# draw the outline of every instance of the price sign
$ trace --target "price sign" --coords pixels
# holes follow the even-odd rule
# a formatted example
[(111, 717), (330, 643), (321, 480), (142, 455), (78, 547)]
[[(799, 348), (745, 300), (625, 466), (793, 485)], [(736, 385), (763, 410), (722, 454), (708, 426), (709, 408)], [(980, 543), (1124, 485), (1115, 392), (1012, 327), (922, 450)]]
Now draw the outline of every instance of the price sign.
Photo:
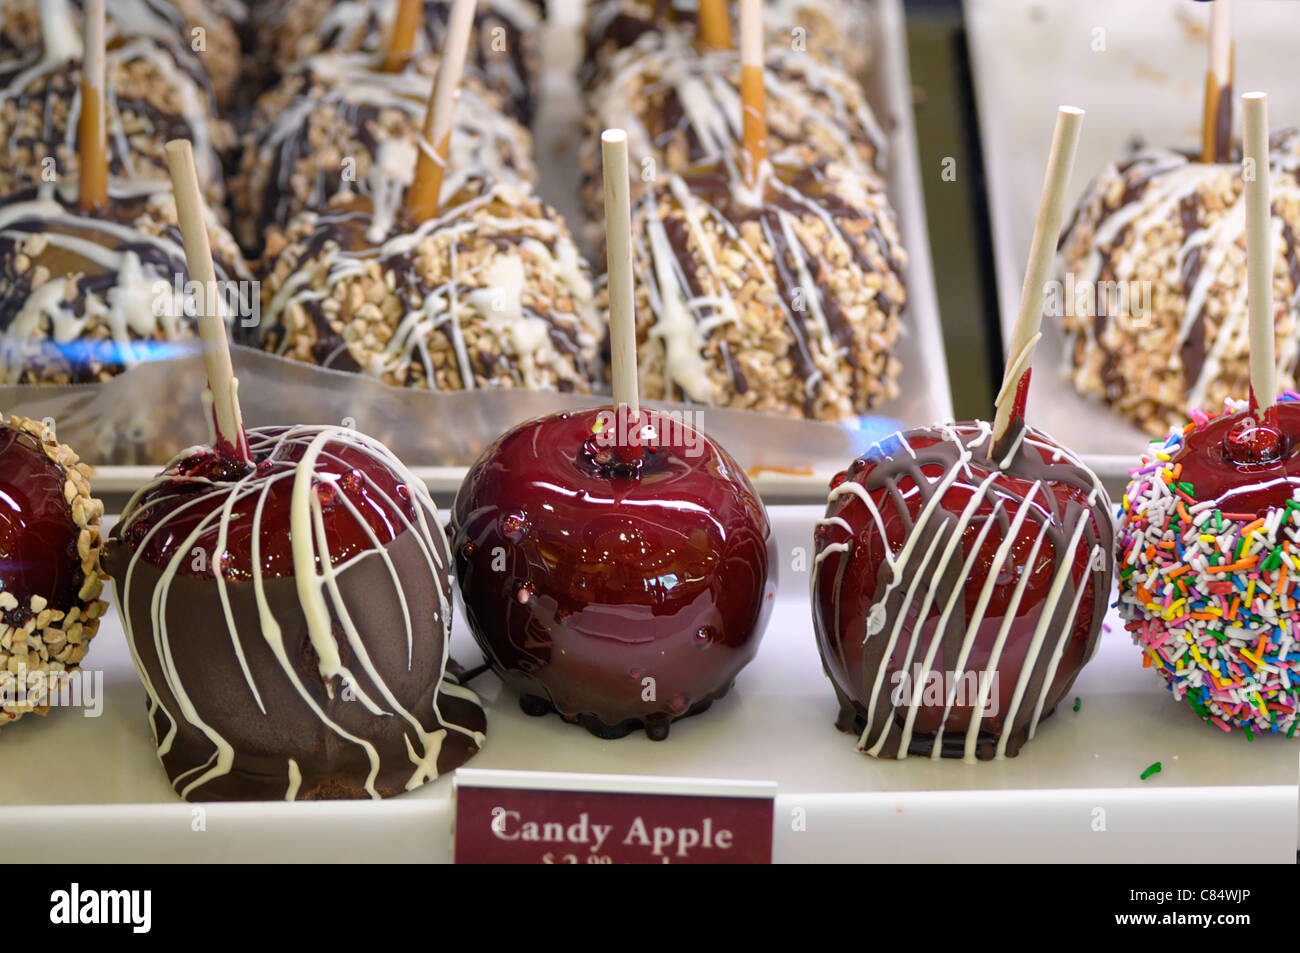
[(456, 807), (454, 851), (456, 863), (534, 863), (575, 864), (647, 863), (771, 863), (775, 783), (633, 776), (459, 769), (454, 776)]

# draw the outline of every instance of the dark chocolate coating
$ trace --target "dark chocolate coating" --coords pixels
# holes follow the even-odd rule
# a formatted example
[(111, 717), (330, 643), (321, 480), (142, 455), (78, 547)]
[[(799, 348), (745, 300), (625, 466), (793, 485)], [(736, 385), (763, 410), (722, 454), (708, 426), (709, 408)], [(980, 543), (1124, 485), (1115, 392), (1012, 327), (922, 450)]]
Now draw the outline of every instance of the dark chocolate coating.
[[(216, 588), (209, 579), (180, 575), (173, 580), (165, 617), (176, 669), (203, 721), (217, 729), (234, 750), (231, 770), (185, 796), (190, 800), (283, 800), (290, 785), (288, 759), (293, 757), (302, 776), (297, 799), (365, 798), (370, 763), (364, 748), (329, 730), (297, 691), (266, 642), (249, 582), (229, 585), (234, 626), (266, 712), (261, 711), (248, 688), (229, 634)], [(338, 581), (346, 604), (364, 611), (365, 648), (390, 691), (412, 712), (418, 712), (425, 731), (438, 727), (432, 706), (445, 647), (436, 595), (419, 560), (415, 540), (407, 534), (387, 546), (413, 619), (413, 653), (408, 667), (403, 619), (388, 569), (378, 558), (365, 559), (346, 570)], [(408, 738), (420, 750), (410, 725), (398, 717), (376, 717), (335, 683), (332, 699), (320, 675), (292, 577), (266, 579), (266, 594), (282, 634), (293, 673), (327, 717), (349, 733), (366, 739), (379, 753), (381, 767), (373, 786), (384, 798), (402, 793), (414, 769), (407, 751)], [(180, 711), (179, 702), (164, 677), (150, 622), (150, 603), (161, 572), (145, 560), (137, 562), (129, 605), (121, 604), (121, 583), (130, 554), (115, 533), (105, 547), (105, 565), (118, 584), (119, 606), (134, 619), (136, 662), (157, 688), (162, 707), (152, 712), (153, 730), (161, 741), (174, 726), (166, 711)], [(170, 750), (160, 758), (177, 793), (202, 773), (217, 749), (205, 733), (179, 718)], [(480, 706), (439, 692), (438, 705), (445, 719), (482, 731), (486, 720)], [(464, 734), (448, 732), (436, 762), (439, 776), (468, 760), (478, 750)], [(358, 685), (369, 697), (378, 697), (378, 686), (358, 671)], [(336, 625), (336, 638), (347, 647)]]
[[(105, 547), (104, 565), (114, 579), (136, 665), (150, 696), (150, 713), (162, 763), (177, 793), (192, 801), (389, 797), (452, 770), (477, 752), (485, 727), (485, 714), (471, 693), (455, 687), (455, 665), (443, 676), (450, 608), (449, 555), (431, 503), (413, 489), (413, 478), (373, 454), (374, 443), (337, 429), (310, 473), (338, 593), (325, 599), (340, 669), (353, 677), (324, 671), (286, 541), (296, 465), (315, 435), (335, 428), (272, 428), (248, 433), (256, 471), (217, 478), (205, 462), (212, 453), (180, 461), (128, 508)], [(232, 493), (239, 493), (223, 554), (215, 555), (211, 533), (192, 538), (203, 512), (216, 514)], [(406, 525), (424, 504), (433, 523), (427, 537)], [(222, 564), (230, 619), (211, 567)], [(256, 584), (260, 578), (272, 626), (259, 613)], [(249, 537), (261, 539), (259, 560), (250, 565)], [(153, 601), (161, 600), (161, 625), (154, 625)], [(357, 546), (372, 532), (379, 545)], [(195, 553), (206, 554), (198, 570)]]

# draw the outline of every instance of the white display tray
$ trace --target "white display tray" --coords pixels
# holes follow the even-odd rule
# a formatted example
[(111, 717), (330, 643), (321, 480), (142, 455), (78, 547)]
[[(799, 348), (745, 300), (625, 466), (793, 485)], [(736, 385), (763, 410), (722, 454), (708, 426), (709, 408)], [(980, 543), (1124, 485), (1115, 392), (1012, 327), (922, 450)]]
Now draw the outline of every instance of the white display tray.
[[(1080, 712), (1067, 700), (1016, 759), (968, 764), (958, 761), (876, 761), (854, 751), (854, 738), (833, 728), (837, 705), (812, 637), (807, 572), (791, 570), (792, 561), (807, 553), (820, 506), (772, 508), (782, 566), (777, 604), (758, 657), (739, 677), (735, 690), (704, 714), (674, 723), (667, 741), (651, 742), (641, 733), (608, 742), (554, 717), (529, 718), (489, 672), (472, 682), (488, 706), (488, 741), (469, 767), (776, 781), (775, 859), (779, 861), (1114, 861), (1219, 863), (1227, 850), (1221, 837), (1197, 834), (1202, 821), (1232, 817), (1231, 854), (1236, 863), (1294, 861), (1300, 773), (1296, 744), (1266, 736), (1251, 743), (1203, 724), (1167, 693), (1119, 627), (1105, 634), (1098, 655), (1076, 683)], [(112, 861), (449, 861), (452, 812), (450, 776), (391, 801), (190, 805), (176, 799), (155, 756), (144, 701), (114, 608), (92, 646), (87, 662), (104, 673), (105, 701), (98, 719), (67, 709), (0, 729), (5, 768), (0, 779), (0, 856), (9, 863)], [(472, 666), (480, 657), (458, 614), (452, 643), (457, 660)], [(1157, 760), (1164, 771), (1142, 782), (1138, 775)], [(795, 809), (801, 809), (806, 829), (794, 830)]]
[[(1207, 45), (1208, 4), (1191, 0), (1090, 0), (1081, 4), (1038, 0), (965, 0), (965, 14), (988, 191), (996, 280), (1005, 339), (1016, 315), (1056, 109), (1064, 103), (1087, 110), (1070, 187), (1071, 208), (1090, 180), (1109, 163), (1124, 156), (1135, 137), (1151, 145), (1191, 149), (1199, 146)], [(1063, 341), (1058, 323), (1047, 319), (1035, 363), (1028, 404), (1033, 423), (1079, 453), (1109, 483), (1125, 480), (1150, 437), (1104, 404), (1080, 396), (1062, 375)], [(1300, 35), (1300, 5), (1288, 0), (1241, 0), (1235, 7), (1235, 86), (1238, 93), (1259, 88), (1269, 93), (1270, 126), (1300, 125), (1300, 86), (1294, 82), (1295, 37)], [(1234, 133), (1240, 135), (1240, 108)]]
[[(907, 426), (947, 421), (953, 414), (929, 245), (912, 108), (912, 87), (908, 64), (905, 25), (900, 0), (863, 0), (878, 7), (880, 46), (874, 75), (866, 78), (869, 95), (889, 133), (889, 189), (909, 261), (907, 271), (908, 303), (903, 317), (904, 333), (897, 350), (903, 366), (900, 396), (876, 409), (875, 414)], [(586, 106), (574, 78), (581, 53), (580, 19), (583, 0), (552, 0), (543, 48), (546, 63), (541, 106), (534, 128), (535, 156), (540, 175), (539, 191), (573, 227), (583, 221), (578, 202), (581, 175), (579, 152)], [(765, 472), (754, 479), (757, 487), (767, 500), (809, 502), (823, 497), (829, 477), (849, 464), (850, 459), (812, 462), (810, 474)], [(101, 494), (133, 492), (157, 471), (157, 467), (97, 466), (94, 487)], [(466, 467), (420, 467), (420, 460), (408, 460), (438, 496), (454, 495), (464, 478)]]

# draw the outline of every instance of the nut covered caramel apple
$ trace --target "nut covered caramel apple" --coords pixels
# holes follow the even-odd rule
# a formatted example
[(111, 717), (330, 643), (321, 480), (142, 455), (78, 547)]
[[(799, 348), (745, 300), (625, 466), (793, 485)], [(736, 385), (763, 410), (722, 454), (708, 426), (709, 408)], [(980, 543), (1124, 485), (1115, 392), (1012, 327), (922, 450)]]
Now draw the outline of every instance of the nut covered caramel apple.
[[(653, 33), (611, 59), (589, 96), (588, 135), (580, 156), (585, 175), (583, 202), (597, 219), (602, 191), (597, 144), (599, 129), (626, 124), (632, 159), (644, 172), (633, 181), (636, 198), (660, 172), (680, 172), (727, 155), (741, 137), (743, 124), (739, 81), (742, 66), (736, 50), (700, 51), (689, 33)], [(886, 136), (857, 80), (845, 71), (783, 44), (766, 49), (763, 74), (767, 101), (768, 149), (775, 164), (808, 166), (822, 161), (839, 173), (851, 176), (869, 191), (884, 193)]]
[(108, 605), (99, 598), (104, 579), (99, 567), (101, 502), (89, 496), (89, 470), (71, 449), (57, 441), (52, 430), (40, 422), (13, 416), (0, 425), (0, 726), (29, 713), (46, 714), (59, 680), (77, 669)]
[[(1100, 398), (1157, 439), (1189, 423), (1189, 408), (1212, 414), (1228, 399), (1245, 399), (1248, 388), (1250, 350), (1247, 346), (1246, 256), (1243, 248), (1245, 189), (1239, 162), (1200, 163), (1172, 150), (1147, 148), (1103, 170), (1088, 187), (1063, 237), (1059, 277), (1077, 300), (1080, 288), (1097, 290), (1095, 307), (1064, 299), (1060, 303), (1073, 384), (1082, 395)], [(1274, 317), (1277, 377), (1283, 387), (1293, 386), (1300, 368), (1300, 318), (1294, 303), (1300, 285), (1300, 135), (1293, 129), (1274, 136), (1269, 159), (1273, 226), (1280, 238), (1273, 251), (1272, 283), (1279, 306)], [(1100, 295), (1106, 286), (1119, 290), (1110, 301)]]
[(374, 197), (340, 193), (325, 213), (303, 213), (287, 230), (288, 243), (270, 263), (263, 287), (262, 347), (292, 359), (378, 378), (389, 384), (447, 391), (502, 387), (589, 393), (599, 386), (600, 323), (593, 309), (593, 291), (587, 267), (562, 220), (523, 185), (498, 182), (482, 195), (454, 196), (437, 216), (415, 224), (395, 218), (408, 206), (376, 207)]
[(1068, 691), (1097, 646), (1110, 589), (1113, 530), (1108, 496), (1095, 475), (1047, 435), (1026, 426), (1009, 455), (989, 460), (990, 425), (977, 421), (904, 431), (879, 443), (832, 482), (826, 517), (818, 522), (812, 592), (818, 646), (842, 707), (837, 727), (859, 734), (858, 749), (877, 757), (903, 758), (909, 754), (988, 759), (1015, 756)]
[(484, 743), (485, 716), (475, 695), (458, 684), (447, 643), (451, 613), (446, 542), (426, 488), (378, 442), (337, 427), (303, 427), (254, 429), (247, 433), (249, 465), (217, 449), (198, 449), (178, 458), (129, 502), (106, 547), (105, 565), (113, 577), (136, 667), (145, 687), (159, 756), (176, 792), (190, 801), (387, 797), (420, 786), (468, 760)]
[[(643, 408), (635, 418), (624, 408), (563, 413), (525, 423), (499, 439), (473, 466), (454, 504), (451, 534), (456, 570), (470, 628), (497, 673), (522, 696), (521, 706), (532, 715), (552, 710), (599, 736), (612, 739), (642, 727), (653, 740), (666, 737), (672, 720), (702, 711), (728, 691), (739, 671), (754, 657), (773, 603), (776, 574), (774, 541), (767, 515), (746, 476), (726, 451), (701, 432), (668, 415)], [(636, 452), (623, 454), (626, 435)]]
[(824, 161), (810, 165), (770, 163), (766, 171), (764, 200), (756, 204), (734, 161), (715, 161), (682, 173), (661, 173), (658, 184), (639, 199), (633, 208), (633, 246), (637, 276), (638, 359), (642, 396), (652, 400), (678, 400), (827, 421), (849, 420), (896, 396), (902, 367), (896, 352), (907, 295), (903, 272), (907, 261), (890, 205), (868, 178), (838, 173)]
[[(144, 362), (173, 356), (175, 344), (198, 338), (197, 323), (186, 294), (191, 279), (180, 238), (175, 202), (162, 183), (115, 183), (108, 206), (100, 211), (82, 211), (73, 195), (49, 185), (0, 197), (0, 384), (58, 384), (102, 382)], [(237, 331), (251, 302), (245, 290), (255, 284), (232, 236), (210, 220), (206, 228), (216, 257), (216, 277), (229, 304), (224, 318)]]
[[(262, 64), (277, 64), (282, 68), (323, 52), (376, 52), (389, 42), (400, 0), (263, 0), (254, 6), (252, 16), (256, 32), (255, 49)], [(542, 17), (532, 0), (484, 0), (476, 5), (468, 68), (473, 76), (505, 98), (509, 113), (527, 126), (533, 118), (540, 66), (540, 40), (544, 35)], [(433, 74), (437, 67), (428, 55), (443, 48), (450, 30), (454, 0), (422, 0), (409, 56), (410, 68)]]
[[(110, 106), (104, 112), (108, 170), (116, 185), (168, 180), (163, 151), (165, 140), (180, 135), (193, 140), (201, 183), (208, 201), (219, 210), (226, 199), (221, 166), (234, 144), (234, 124), (219, 115), (208, 68), (228, 63), (238, 71), (237, 38), (227, 33), (236, 46), (233, 57), (218, 48), (218, 30), (203, 34), (213, 47), (200, 53), (190, 48), (191, 36), (170, 0), (114, 0), (107, 4), (107, 48), (104, 54), (103, 95)], [(79, 93), (86, 57), (82, 0), (8, 0), (0, 5), (0, 141), (5, 144), (4, 161), (0, 163), (0, 196), (53, 181), (73, 182), (82, 174), (80, 128), (83, 101)]]
[[(878, 45), (874, 40), (872, 9), (856, 0), (764, 0), (765, 47), (772, 55), (788, 50), (841, 67), (860, 77), (871, 64)], [(583, 78), (600, 80), (597, 67), (604, 67), (609, 59), (630, 46), (644, 44), (650, 33), (698, 32), (699, 0), (588, 0), (584, 27), (586, 50)], [(726, 1), (727, 21), (734, 18), (731, 8), (736, 5)], [(701, 46), (708, 46), (700, 34)]]
[[(325, 212), (334, 196), (346, 191), (362, 194), (378, 205), (400, 206), (414, 173), (422, 119), (433, 85), (432, 78), (416, 71), (389, 73), (376, 69), (374, 58), (363, 54), (322, 54), (296, 65), (280, 82), (257, 99), (244, 138), (240, 172), (232, 184), (240, 240), (249, 248), (266, 248), (268, 259), (280, 251), (290, 224), (304, 211)], [(471, 75), (461, 82), (443, 190), (448, 195), (479, 195), (499, 181), (531, 184), (536, 180), (530, 133), (501, 108), (500, 99)]]

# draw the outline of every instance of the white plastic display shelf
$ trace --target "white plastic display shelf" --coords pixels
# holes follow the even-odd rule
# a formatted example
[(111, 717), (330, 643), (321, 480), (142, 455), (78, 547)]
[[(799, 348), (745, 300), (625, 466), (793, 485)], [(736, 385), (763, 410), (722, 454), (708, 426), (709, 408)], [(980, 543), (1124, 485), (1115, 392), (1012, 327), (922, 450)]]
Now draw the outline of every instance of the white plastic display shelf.
[[(1207, 54), (1208, 4), (1191, 0), (1090, 0), (1081, 4), (1044, 0), (965, 0), (964, 8), (988, 192), (996, 280), (1005, 340), (1014, 324), (1057, 106), (1067, 103), (1087, 110), (1070, 187), (1071, 208), (1090, 180), (1108, 164), (1124, 156), (1133, 141), (1174, 148), (1195, 148), (1199, 143)], [(1073, 449), (1111, 485), (1124, 481), (1150, 437), (1101, 402), (1081, 397), (1061, 371), (1065, 346), (1058, 322), (1046, 320), (1028, 398), (1034, 424)], [(1300, 34), (1300, 4), (1282, 0), (1240, 0), (1235, 7), (1235, 87), (1238, 92), (1261, 88), (1269, 93), (1270, 122), (1274, 128), (1300, 124), (1300, 86), (1294, 82), (1294, 37)]]
[[(1203, 819), (1232, 820), (1232, 854), (1238, 862), (1292, 862), (1296, 846), (1298, 745), (1267, 736), (1252, 743), (1206, 726), (1170, 697), (1112, 618), (1098, 654), (1076, 683), (1080, 711), (1064, 703), (1016, 759), (973, 764), (923, 759), (878, 762), (854, 751), (854, 738), (833, 728), (837, 706), (813, 640), (806, 571), (790, 568), (809, 548), (819, 506), (772, 507), (781, 558), (778, 601), (758, 657), (739, 677), (735, 690), (704, 714), (675, 723), (666, 742), (651, 742), (642, 733), (607, 742), (551, 716), (530, 719), (489, 672), (473, 681), (489, 708), (487, 745), (469, 767), (776, 781), (775, 848), (776, 861), (1067, 861), (1216, 862), (1223, 857), (1220, 839), (1195, 835)], [(97, 719), (69, 709), (29, 718), (0, 731), (0, 858), (10, 863), (112, 861), (450, 861), (451, 777), (390, 801), (187, 805), (174, 796), (155, 757), (144, 701), (114, 607), (86, 659), (104, 674), (105, 698)], [(458, 615), (452, 642), (457, 659), (470, 666), (481, 658)], [(1144, 782), (1138, 776), (1156, 760), (1164, 769)], [(801, 808), (804, 830), (791, 823)]]
[[(862, 0), (877, 8), (880, 40), (872, 75), (865, 78), (869, 96), (889, 133), (889, 189), (907, 256), (908, 303), (904, 316), (905, 334), (897, 350), (903, 366), (900, 396), (875, 409), (876, 416), (908, 426), (952, 419), (952, 406), (929, 246), (912, 109), (912, 89), (901, 0)], [(549, 5), (541, 110), (534, 126), (536, 159), (540, 176), (539, 192), (574, 226), (583, 221), (578, 204), (581, 169), (578, 155), (585, 105), (574, 78), (581, 54), (580, 21), (583, 0), (557, 0)], [(809, 473), (764, 473), (754, 481), (766, 500), (809, 502), (823, 497), (829, 477), (851, 461), (809, 460)], [(97, 467), (95, 486), (98, 493), (131, 493), (150, 477), (157, 468), (129, 466)], [(464, 466), (415, 467), (437, 496), (452, 496), (466, 475)], [(411, 458), (409, 465), (426, 462)]]

